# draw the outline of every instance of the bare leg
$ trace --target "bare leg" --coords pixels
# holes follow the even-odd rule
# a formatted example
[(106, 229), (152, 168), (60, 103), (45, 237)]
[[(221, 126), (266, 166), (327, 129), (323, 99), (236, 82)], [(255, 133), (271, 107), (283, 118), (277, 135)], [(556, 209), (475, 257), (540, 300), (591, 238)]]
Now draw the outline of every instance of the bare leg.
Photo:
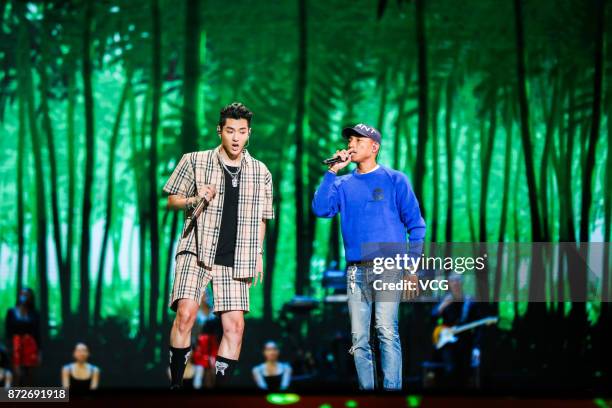
[(229, 311), (221, 313), (221, 320), (223, 328), (223, 336), (218, 351), (218, 355), (233, 360), (238, 360), (240, 354), (244, 329), (244, 311)]
[(204, 387), (209, 389), (214, 387), (215, 374), (215, 370), (211, 367), (212, 368), (206, 368), (204, 374)]
[(170, 346), (178, 348), (182, 348), (189, 347), (191, 343), (191, 331), (195, 322), (199, 305), (192, 299), (183, 298), (178, 301), (177, 313), (171, 329), (170, 338)]
[(216, 382), (217, 386), (222, 388), (227, 385), (238, 362), (241, 349), (244, 326), (244, 311), (229, 311), (221, 314), (221, 320), (223, 328), (223, 337), (219, 347), (215, 366)]

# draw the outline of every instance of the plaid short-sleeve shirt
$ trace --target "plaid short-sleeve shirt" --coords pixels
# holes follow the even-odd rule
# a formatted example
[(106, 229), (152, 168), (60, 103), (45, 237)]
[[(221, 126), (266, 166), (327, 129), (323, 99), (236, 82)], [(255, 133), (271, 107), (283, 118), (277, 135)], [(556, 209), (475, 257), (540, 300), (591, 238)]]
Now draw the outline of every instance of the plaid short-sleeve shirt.
[[(183, 251), (189, 251), (197, 254), (199, 260), (207, 267), (211, 268), (214, 263), (222, 217), (225, 186), (225, 178), (219, 155), (220, 146), (212, 150), (188, 153), (183, 156), (163, 188), (164, 193), (189, 197), (194, 196), (207, 184), (215, 185), (217, 193), (209, 204), (196, 220), (192, 220), (190, 213), (186, 213), (184, 225), (177, 249), (177, 254)], [(247, 278), (254, 277), (258, 250), (263, 243), (259, 243), (259, 228), (261, 219), (274, 219), (273, 200), (273, 190), (271, 174), (265, 165), (251, 156), (245, 149), (243, 153), (239, 182), (237, 232), (233, 274), (233, 278)]]

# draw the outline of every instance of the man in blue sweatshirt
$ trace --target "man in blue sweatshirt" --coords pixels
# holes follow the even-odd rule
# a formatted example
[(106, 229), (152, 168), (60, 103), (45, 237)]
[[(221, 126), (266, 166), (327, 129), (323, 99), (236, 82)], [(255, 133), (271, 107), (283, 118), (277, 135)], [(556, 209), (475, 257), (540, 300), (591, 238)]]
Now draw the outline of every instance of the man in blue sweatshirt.
[[(374, 365), (370, 343), (370, 325), (371, 309), (374, 304), (375, 325), (380, 345), (383, 376), (383, 386), (385, 390), (402, 390), (402, 359), (401, 344), (398, 331), (398, 310), (402, 292), (395, 290), (387, 290), (384, 297), (377, 297), (380, 286), (373, 283), (381, 277), (375, 270), (371, 251), (367, 250), (368, 246), (376, 247), (376, 243), (406, 244), (408, 233), (412, 255), (418, 247), (418, 255), (425, 235), (425, 223), (421, 215), (419, 204), (406, 175), (398, 171), (377, 164), (376, 158), (380, 150), (381, 133), (373, 127), (363, 124), (352, 127), (343, 128), (342, 134), (348, 143), (348, 148), (334, 153), (340, 161), (330, 166), (313, 198), (312, 209), (318, 217), (331, 218), (340, 212), (342, 233), (347, 264), (347, 273), (352, 339), (352, 346), (349, 352), (353, 355), (357, 371), (360, 389), (370, 390), (375, 388)], [(386, 282), (403, 279), (402, 271), (385, 270)], [(347, 175), (337, 176), (338, 172), (353, 162), (358, 166)], [(411, 278), (415, 291), (419, 288)], [(416, 276), (408, 274), (412, 279)]]

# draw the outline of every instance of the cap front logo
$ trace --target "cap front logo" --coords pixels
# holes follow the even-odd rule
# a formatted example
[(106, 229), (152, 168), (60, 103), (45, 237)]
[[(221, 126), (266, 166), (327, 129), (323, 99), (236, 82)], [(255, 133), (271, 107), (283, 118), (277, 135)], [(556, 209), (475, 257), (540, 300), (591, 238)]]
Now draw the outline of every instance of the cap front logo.
[(368, 132), (368, 133), (372, 133), (374, 129), (366, 125), (362, 124), (358, 124), (357, 126), (356, 124), (356, 128), (362, 129)]

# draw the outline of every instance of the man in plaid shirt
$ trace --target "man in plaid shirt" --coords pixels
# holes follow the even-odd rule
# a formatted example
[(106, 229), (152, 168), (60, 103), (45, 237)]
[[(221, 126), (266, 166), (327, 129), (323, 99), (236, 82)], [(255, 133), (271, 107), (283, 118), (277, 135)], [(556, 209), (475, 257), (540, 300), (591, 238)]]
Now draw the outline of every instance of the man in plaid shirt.
[(234, 369), (239, 357), (244, 327), (244, 313), (249, 312), (249, 290), (251, 283), (263, 280), (263, 244), (267, 220), (274, 217), (271, 174), (263, 163), (253, 158), (245, 148), (251, 133), (250, 123), (253, 113), (239, 102), (222, 108), (217, 129), (221, 143), (216, 149), (184, 154), (163, 189), (168, 195), (168, 208), (186, 211), (186, 218), (176, 252), (175, 277), (169, 306), (176, 314), (170, 337), (170, 353), (171, 389), (181, 388), (185, 366), (191, 351), (191, 332), (206, 285), (212, 281), (214, 298), (214, 312), (220, 315), (223, 328), (223, 336), (215, 363), (217, 384), (224, 385)]

